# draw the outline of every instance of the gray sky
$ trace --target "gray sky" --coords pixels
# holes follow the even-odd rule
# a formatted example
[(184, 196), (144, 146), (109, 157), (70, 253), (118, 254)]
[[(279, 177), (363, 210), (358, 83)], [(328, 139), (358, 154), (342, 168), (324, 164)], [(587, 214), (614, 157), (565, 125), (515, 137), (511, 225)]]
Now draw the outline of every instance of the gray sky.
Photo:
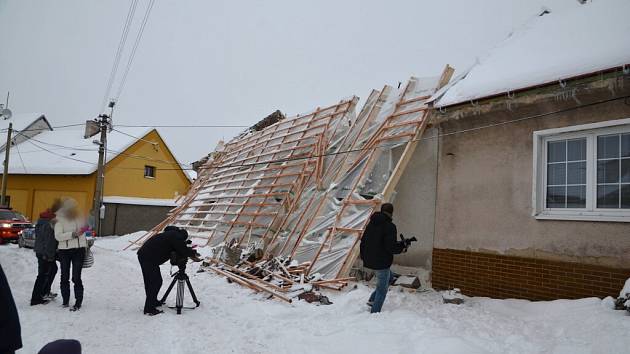
[[(405, 80), (410, 76), (438, 76), (447, 62), (459, 72), (466, 70), (481, 55), (538, 12), (543, 5), (555, 10), (572, 6), (577, 0), (535, 0), (345, 1), (253, 1), (157, 0), (150, 18), (114, 116), (115, 124), (251, 125), (278, 108), (289, 115), (307, 111), (319, 105), (333, 104), (342, 98), (354, 95), (366, 98), (371, 89)], [(79, 123), (98, 115), (130, 0), (0, 0), (0, 97), (11, 91), (10, 107), (14, 113), (43, 112), (55, 125)], [(228, 140), (242, 129), (228, 128), (165, 128), (159, 130), (181, 162), (192, 162), (212, 150), (220, 138)], [(140, 0), (119, 71), (121, 75), (148, 1)]]

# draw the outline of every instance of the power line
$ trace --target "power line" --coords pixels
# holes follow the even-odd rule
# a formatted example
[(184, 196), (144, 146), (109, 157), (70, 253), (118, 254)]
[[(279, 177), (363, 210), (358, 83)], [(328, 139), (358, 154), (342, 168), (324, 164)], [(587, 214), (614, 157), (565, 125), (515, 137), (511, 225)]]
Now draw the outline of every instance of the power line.
[[(74, 158), (53, 152), (53, 151), (37, 144), (29, 140), (28, 142), (37, 148), (41, 150), (49, 153), (56, 156), (66, 159), (79, 162), (96, 166), (98, 164), (91, 162)], [(168, 169), (161, 168), (160, 171), (179, 171), (192, 170), (192, 168), (188, 168)], [(117, 169), (131, 170), (135, 170), (139, 171), (144, 170), (144, 168), (124, 167), (114, 167)]]
[(140, 155), (128, 154), (124, 152), (116, 151), (107, 149), (109, 150), (106, 151), (117, 153), (115, 154), (133, 158), (138, 159), (155, 162), (179, 166), (183, 169), (185, 168), (181, 165), (191, 165), (182, 163), (169, 161), (158, 159), (148, 157)]
[(83, 160), (70, 157), (60, 154), (57, 153), (47, 149), (34, 143), (31, 138), (27, 140), (29, 143), (38, 148), (42, 150), (50, 153), (54, 155), (62, 158), (79, 162), (92, 165), (96, 165), (95, 163)]
[(18, 155), (25, 173), (28, 173), (23, 159), (19, 148), (19, 144), (15, 144), (15, 147), (18, 153)]
[(144, 15), (139, 31), (137, 35), (123, 75), (119, 88), (115, 97), (116, 102), (118, 100), (123, 90), (126, 83), (127, 77), (131, 67), (136, 54), (137, 49), (140, 43), (154, 4), (156, 0), (150, 0)]
[[(630, 95), (627, 95), (589, 103), (585, 104), (581, 104), (571, 107), (554, 111), (527, 116), (512, 120), (487, 125), (468, 129), (461, 130), (429, 137), (409, 140), (408, 142), (429, 140), (441, 137), (464, 133), (470, 132), (493, 127), (520, 122), (531, 119), (535, 119), (588, 107), (623, 99), (629, 99)], [(229, 165), (231, 164), (209, 167), (200, 167), (200, 169), (221, 168), (246, 167), (264, 164), (280, 163), (303, 160), (313, 158), (332, 156), (349, 153), (392, 147), (400, 145), (402, 143), (394, 143), (392, 144), (388, 144), (353, 149), (303, 157), (290, 158), (259, 162), (235, 164)]]
[[(598, 105), (623, 99), (629, 99), (630, 95), (627, 95), (589, 103), (549, 112), (542, 113), (523, 117), (503, 122), (495, 123), (477, 127), (441, 134), (435, 136), (409, 140), (408, 142), (429, 140), (452, 135), (471, 132), (503, 125), (511, 124), (521, 122), (527, 120), (540, 118), (557, 114), (568, 112), (579, 109)], [(386, 144), (334, 152), (308, 156), (309, 157), (299, 157), (243, 164), (231, 164), (209, 167), (200, 167), (200, 169), (240, 167), (246, 167), (264, 164), (280, 163), (322, 157), (332, 156), (349, 153), (397, 146), (402, 143), (396, 143), (392, 144)], [(86, 161), (75, 159), (55, 153), (34, 144), (30, 140), (37, 140), (30, 137), (29, 142), (39, 148), (61, 157), (90, 164), (95, 164)], [(162, 168), (159, 170), (194, 170), (191, 168), (185, 168), (181, 167), (172, 169)], [(147, 159), (153, 159), (149, 157), (136, 155), (134, 156)], [(141, 170), (141, 168), (120, 168), (125, 169), (130, 169)], [(51, 144), (52, 145), (61, 147), (63, 145)], [(65, 148), (76, 149), (70, 147)]]
[[(110, 149), (105, 149), (109, 152), (112, 152), (118, 155), (121, 155), (133, 158), (168, 164), (180, 166), (185, 165), (191, 165), (189, 164), (184, 164), (177, 162), (168, 161), (140, 155), (129, 154), (124, 152)], [(35, 138), (31, 137), (30, 139), (40, 144), (56, 147), (56, 148), (74, 151), (80, 151), (97, 152), (98, 150), (86, 148), (68, 146), (64, 145), (46, 142), (39, 140)]]
[[(116, 124), (116, 127), (127, 128), (190, 128), (194, 129), (201, 128), (248, 128), (251, 126), (243, 125), (136, 125)], [(84, 123), (75, 123), (71, 124), (56, 126), (51, 126), (52, 129), (60, 129), (83, 126), (86, 124)], [(26, 129), (20, 130), (21, 132), (40, 131), (51, 131), (50, 128), (32, 128), (30, 129)], [(6, 133), (8, 130), (8, 128), (2, 128), (0, 131)], [(124, 133), (119, 130), (113, 129), (119, 132)]]
[(251, 126), (243, 125), (135, 125), (115, 124), (119, 127), (142, 128), (248, 128)]
[(114, 61), (107, 84), (101, 107), (104, 111), (115, 78), (122, 55), (123, 50), (126, 43), (127, 38), (135, 12), (137, 6), (138, 0), (133, 0), (130, 4), (126, 19), (124, 23), (123, 28), (115, 56)]
[(112, 130), (129, 137), (136, 139), (136, 140), (145, 142), (153, 145), (157, 147), (158, 143), (146, 140), (142, 138), (138, 137), (135, 136), (119, 130), (112, 128)]
[[(51, 127), (53, 129), (61, 129), (65, 128), (81, 126), (85, 125), (85, 123), (78, 123), (74, 124), (70, 124), (57, 126), (52, 126), (49, 128), (36, 128), (26, 129), (20, 130), (20, 132), (37, 131), (51, 131)], [(0, 129), (0, 132), (7, 132), (9, 128), (2, 128), (4, 129)], [(14, 129), (12, 130), (16, 131), (18, 130)]]

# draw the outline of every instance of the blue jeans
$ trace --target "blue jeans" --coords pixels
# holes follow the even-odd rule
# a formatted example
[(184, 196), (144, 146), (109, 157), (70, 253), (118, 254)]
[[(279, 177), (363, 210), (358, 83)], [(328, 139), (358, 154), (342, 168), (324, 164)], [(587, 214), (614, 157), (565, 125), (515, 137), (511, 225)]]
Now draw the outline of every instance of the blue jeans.
[(385, 300), (387, 293), (389, 285), (393, 277), (393, 275), (389, 268), (379, 270), (375, 270), (376, 282), (376, 288), (368, 300), (372, 303), (371, 313), (376, 313), (380, 312)]

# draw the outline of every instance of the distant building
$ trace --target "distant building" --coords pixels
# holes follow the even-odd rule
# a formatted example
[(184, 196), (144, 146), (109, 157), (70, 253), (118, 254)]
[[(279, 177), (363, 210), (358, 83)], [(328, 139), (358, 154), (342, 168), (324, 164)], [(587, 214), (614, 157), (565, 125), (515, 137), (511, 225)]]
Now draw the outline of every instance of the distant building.
[[(108, 148), (105, 172), (104, 201), (107, 206), (103, 234), (119, 234), (151, 228), (164, 218), (168, 210), (174, 206), (177, 198), (188, 190), (191, 181), (159, 134), (155, 129), (126, 129), (124, 134), (115, 130), (108, 134)], [(98, 148), (91, 139), (84, 139), (82, 129), (59, 129), (52, 131), (45, 131), (12, 146), (9, 165), (8, 192), (11, 207), (33, 220), (37, 219), (39, 213), (47, 208), (55, 198), (66, 196), (76, 199), (82, 211), (87, 214), (92, 207), (95, 188)]]
[(18, 144), (26, 140), (43, 132), (53, 130), (45, 115), (37, 113), (33, 113), (29, 114), (18, 114), (9, 119), (0, 119), (0, 152), (5, 152), (7, 135), (6, 133), (11, 123), (13, 124), (12, 128), (14, 132), (11, 139), (13, 144)]

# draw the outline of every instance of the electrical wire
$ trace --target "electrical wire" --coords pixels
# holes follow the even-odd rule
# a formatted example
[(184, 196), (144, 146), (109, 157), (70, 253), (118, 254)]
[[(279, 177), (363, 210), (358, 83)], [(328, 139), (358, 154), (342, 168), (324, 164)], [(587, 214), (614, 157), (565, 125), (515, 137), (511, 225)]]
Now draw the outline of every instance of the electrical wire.
[[(624, 100), (630, 98), (630, 95), (592, 102), (585, 104), (581, 104), (571, 107), (554, 111), (527, 116), (508, 121), (490, 124), (478, 127), (461, 130), (437, 135), (430, 137), (409, 140), (406, 142), (422, 141), (434, 139), (441, 137), (470, 132), (494, 127), (509, 124), (521, 122), (527, 120), (534, 119), (571, 111), (623, 99)], [(307, 156), (303, 157), (280, 159), (261, 162), (222, 165), (210, 167), (200, 167), (200, 169), (219, 168), (248, 167), (263, 164), (283, 163), (285, 162), (298, 161), (306, 159), (333, 156), (343, 154), (383, 148), (391, 148), (399, 145), (402, 143), (387, 144), (361, 148)]]
[(251, 126), (243, 125), (135, 125), (115, 124), (119, 127), (142, 128), (248, 128)]
[(136, 140), (145, 142), (153, 145), (154, 146), (158, 146), (159, 144), (155, 142), (149, 141), (142, 138), (140, 138), (122, 131), (118, 130), (114, 128), (111, 128), (112, 130), (129, 137), (136, 139)]
[(102, 103), (101, 107), (103, 111), (106, 106), (109, 95), (116, 76), (119, 64), (122, 57), (122, 53), (124, 49), (131, 24), (133, 20), (137, 6), (138, 0), (132, 0), (128, 10), (126, 19), (124, 23), (121, 35), (117, 49), (114, 59), (114, 62), (111, 69)]
[(79, 162), (92, 165), (98, 165), (95, 163), (91, 162), (66, 156), (52, 151), (45, 148), (34, 143), (31, 137), (31, 139), (27, 140), (29, 143), (38, 148), (42, 150), (50, 153), (54, 155), (62, 158)]
[[(53, 151), (44, 147), (40, 146), (32, 141), (28, 140), (28, 142), (40, 150), (44, 151), (56, 156), (66, 159), (96, 166), (97, 163), (87, 161), (70, 157), (60, 154), (56, 153)], [(115, 167), (117, 169), (132, 170), (136, 170), (140, 171), (145, 169), (144, 168), (124, 167)], [(184, 168), (174, 169), (176, 168), (170, 169), (162, 169), (161, 167), (160, 171), (176, 171), (193, 170), (191, 169)]]
[[(465, 129), (423, 138), (409, 140), (405, 142), (424, 141), (446, 136), (471, 132), (494, 127), (521, 122), (526, 120), (535, 119), (567, 112), (583, 108), (620, 100), (626, 100), (630, 98), (630, 95), (627, 95), (593, 102), (553, 111), (523, 117), (502, 122), (490, 124), (473, 128)], [(401, 143), (394, 143), (340, 151), (302, 157), (298, 157), (250, 163), (230, 164), (208, 167), (200, 167), (200, 169), (219, 168), (246, 167), (254, 166), (264, 164), (282, 163), (286, 162), (297, 161), (314, 158), (332, 156), (368, 150), (372, 150), (385, 148), (389, 148), (401, 145)], [(29, 142), (39, 148), (58, 156), (81, 162), (93, 164), (93, 163), (67, 157), (43, 148), (34, 144), (30, 140), (38, 141), (33, 138), (29, 138)], [(175, 168), (170, 170), (193, 170), (190, 168)], [(153, 159), (149, 157), (136, 155), (134, 156), (146, 159)], [(63, 145), (48, 143), (54, 146), (63, 147)], [(127, 169), (141, 169), (139, 168), (124, 168)], [(75, 149), (70, 146), (65, 148)], [(169, 170), (167, 168), (159, 170)]]
[[(140, 155), (129, 154), (124, 152), (110, 149), (106, 149), (107, 152), (111, 152), (117, 155), (121, 155), (133, 158), (139, 159), (166, 164), (176, 165), (181, 167), (183, 165), (187, 165), (182, 163), (163, 160)], [(61, 149), (75, 151), (79, 151), (98, 152), (98, 149), (93, 149), (77, 147), (68, 146), (52, 143), (42, 141), (32, 137), (29, 139), (43, 145), (52, 146)], [(28, 137), (22, 134), (22, 135), (28, 138)], [(154, 142), (148, 142), (153, 143)]]
[(138, 48), (142, 38), (154, 4), (156, 0), (150, 0), (148, 5), (137, 35), (133, 45), (132, 49), (119, 86), (115, 99), (117, 102), (121, 95), (124, 88), (127, 80), (128, 74), (132, 65)]
[(133, 158), (138, 159), (161, 163), (165, 164), (176, 165), (182, 167), (182, 165), (188, 165), (190, 166), (191, 164), (182, 163), (169, 161), (158, 159), (147, 157), (146, 156), (130, 154), (123, 152), (107, 149), (108, 152), (112, 152), (116, 154)]
[(20, 160), (25, 173), (27, 174), (28, 172), (23, 159), (22, 156), (21, 152), (19, 148), (19, 144), (15, 144), (15, 147), (18, 153), (19, 158)]
[[(85, 123), (78, 123), (74, 124), (70, 124), (57, 126), (52, 126), (49, 128), (35, 128), (19, 130), (20, 132), (37, 131), (51, 131), (51, 127), (54, 131), (54, 129), (61, 129), (65, 128), (81, 126), (85, 125)], [(4, 133), (8, 131), (8, 128), (2, 128), (4, 129), (0, 129), (0, 132)], [(15, 129), (13, 129), (13, 131), (18, 131)]]
[[(200, 128), (247, 128), (251, 126), (243, 125), (136, 125), (116, 124), (116, 127), (127, 128), (191, 128), (195, 129)], [(84, 126), (86, 123), (77, 123), (73, 124), (70, 124), (50, 127), (53, 129), (61, 129), (73, 127)], [(21, 132), (38, 131), (51, 131), (50, 128), (32, 128), (30, 129), (26, 129), (20, 130)], [(5, 133), (9, 130), (7, 128), (0, 129), (0, 133)]]

